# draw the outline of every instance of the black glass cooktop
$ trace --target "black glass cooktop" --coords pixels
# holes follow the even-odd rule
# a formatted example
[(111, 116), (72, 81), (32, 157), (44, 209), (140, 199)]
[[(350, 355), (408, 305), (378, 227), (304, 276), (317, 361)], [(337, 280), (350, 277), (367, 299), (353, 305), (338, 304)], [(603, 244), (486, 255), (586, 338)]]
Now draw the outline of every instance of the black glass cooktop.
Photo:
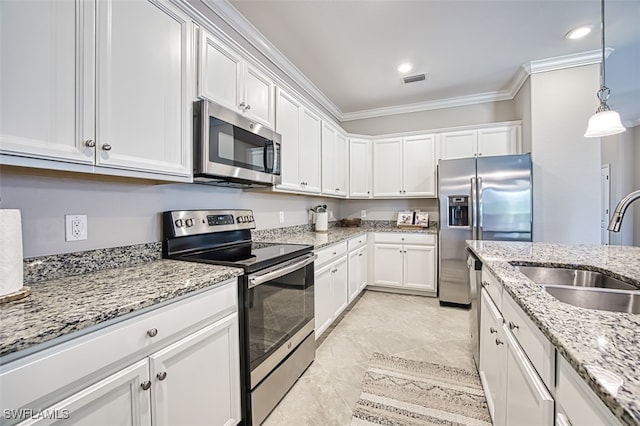
[(214, 249), (198, 251), (180, 255), (179, 258), (183, 260), (244, 268), (248, 272), (252, 272), (269, 267), (312, 251), (313, 247), (309, 245), (297, 244), (285, 244), (252, 242), (229, 245)]

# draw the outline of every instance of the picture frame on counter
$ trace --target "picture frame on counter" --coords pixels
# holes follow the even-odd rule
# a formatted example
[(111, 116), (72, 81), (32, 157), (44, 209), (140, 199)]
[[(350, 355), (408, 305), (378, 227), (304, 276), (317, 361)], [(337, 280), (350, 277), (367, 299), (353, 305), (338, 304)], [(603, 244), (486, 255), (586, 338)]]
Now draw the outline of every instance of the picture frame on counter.
[(398, 213), (397, 226), (400, 226), (413, 225), (414, 217), (414, 212), (412, 211), (401, 211)]

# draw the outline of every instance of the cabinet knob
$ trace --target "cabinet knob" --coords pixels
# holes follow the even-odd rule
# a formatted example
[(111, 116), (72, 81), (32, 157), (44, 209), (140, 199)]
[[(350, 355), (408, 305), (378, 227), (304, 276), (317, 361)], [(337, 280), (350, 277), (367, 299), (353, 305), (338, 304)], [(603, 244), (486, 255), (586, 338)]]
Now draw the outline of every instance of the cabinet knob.
[(513, 330), (515, 329), (519, 329), (519, 326), (515, 323), (511, 321), (509, 321), (509, 325), (508, 323), (509, 329)]
[(363, 256), (363, 253), (359, 253), (358, 257), (359, 255), (359, 257)]
[(482, 286), (487, 287), (489, 286), (489, 283), (487, 281), (483, 281), (481, 282)]
[(497, 338), (496, 339), (496, 345), (503, 345), (504, 343), (504, 342)]
[(246, 104), (244, 103), (246, 102), (242, 102), (239, 104), (239, 108), (242, 109), (244, 109)]
[(334, 257), (337, 253), (338, 252), (333, 252), (332, 254)]
[(157, 376), (158, 380), (163, 381), (167, 376), (167, 375), (166, 371), (161, 372), (157, 373), (156, 378)]
[(497, 333), (497, 331), (494, 327), (490, 327), (490, 333), (492, 334)]
[(147, 331), (147, 335), (150, 337), (155, 337), (157, 335), (158, 331), (156, 328), (152, 328)]
[(251, 109), (251, 105), (247, 104), (245, 108), (245, 112), (247, 110), (249, 110)]
[(146, 381), (142, 382), (140, 386), (141, 386), (142, 390), (146, 391), (150, 389), (151, 385), (151, 382), (149, 381)]
[(370, 194), (370, 191), (367, 191), (367, 194)]
[(404, 241), (406, 239), (403, 237), (402, 236), (401, 241)]
[(338, 192), (340, 191), (340, 188), (336, 188), (335, 191)]
[(87, 147), (92, 148), (96, 146), (96, 142), (94, 140), (90, 139), (88, 140), (86, 140), (84, 144)]
[(103, 150), (105, 151), (109, 151), (113, 148), (112, 147), (110, 144), (103, 144), (102, 147)]

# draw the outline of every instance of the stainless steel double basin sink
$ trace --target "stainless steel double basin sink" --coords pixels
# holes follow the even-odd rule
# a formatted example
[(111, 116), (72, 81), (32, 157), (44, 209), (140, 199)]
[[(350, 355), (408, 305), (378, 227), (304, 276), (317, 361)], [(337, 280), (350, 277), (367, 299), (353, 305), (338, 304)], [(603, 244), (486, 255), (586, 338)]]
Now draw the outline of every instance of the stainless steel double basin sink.
[(535, 283), (542, 286), (546, 291), (560, 301), (576, 306), (585, 308), (640, 314), (640, 288), (599, 272), (586, 270), (538, 266), (516, 265), (517, 269)]

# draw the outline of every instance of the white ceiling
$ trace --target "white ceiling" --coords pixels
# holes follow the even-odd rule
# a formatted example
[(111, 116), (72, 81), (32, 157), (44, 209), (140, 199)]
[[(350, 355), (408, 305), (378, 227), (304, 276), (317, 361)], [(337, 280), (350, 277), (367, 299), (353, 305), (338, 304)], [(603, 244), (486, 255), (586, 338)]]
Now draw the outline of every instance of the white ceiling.
[[(333, 103), (342, 118), (373, 115), (396, 106), (456, 99), (506, 97), (522, 77), (522, 66), (534, 61), (600, 49), (600, 2), (596, 0), (501, 0), (497, 1), (475, 0), (412, 0), (328, 0), (320, 1), (298, 0), (229, 0), (232, 5)], [(624, 120), (636, 124), (640, 117), (640, 0), (606, 0), (606, 45), (615, 49), (607, 60), (607, 85), (612, 91), (610, 106), (620, 112)], [(413, 62), (415, 68), (409, 74), (427, 72), (426, 81), (405, 85), (396, 69), (398, 64), (405, 61)], [(564, 39), (566, 31), (583, 24), (594, 24), (594, 29), (585, 39), (574, 41)]]

